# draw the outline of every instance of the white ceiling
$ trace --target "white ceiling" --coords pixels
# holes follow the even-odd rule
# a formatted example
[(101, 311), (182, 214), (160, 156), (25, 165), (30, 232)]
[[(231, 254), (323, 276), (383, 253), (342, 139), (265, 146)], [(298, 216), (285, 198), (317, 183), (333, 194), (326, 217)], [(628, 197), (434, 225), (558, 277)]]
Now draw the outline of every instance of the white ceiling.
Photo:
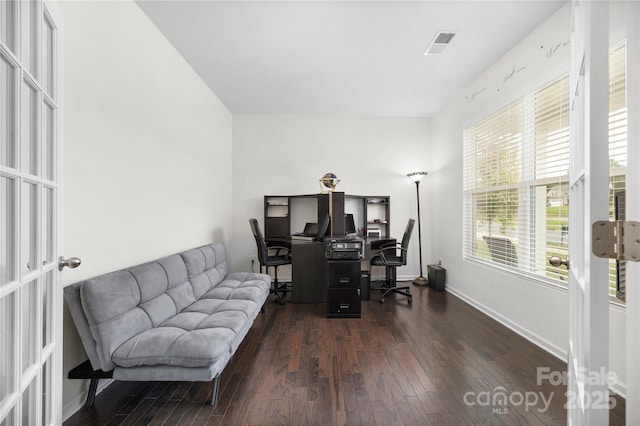
[[(138, 0), (138, 4), (229, 109), (234, 114), (300, 114), (411, 117), (431, 116), (445, 106), (449, 99), (558, 9), (565, 1), (243, 1)], [(423, 52), (438, 30), (459, 31), (443, 54), (438, 56), (424, 56)]]

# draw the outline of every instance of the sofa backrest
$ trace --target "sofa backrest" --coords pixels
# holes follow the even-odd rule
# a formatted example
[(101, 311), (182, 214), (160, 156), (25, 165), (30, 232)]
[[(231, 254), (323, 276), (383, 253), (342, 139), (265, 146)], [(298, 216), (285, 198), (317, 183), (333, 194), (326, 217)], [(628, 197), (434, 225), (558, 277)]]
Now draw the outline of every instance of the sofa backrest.
[(135, 266), (89, 279), (69, 286), (64, 289), (66, 299), (71, 313), (93, 368), (108, 371), (115, 368), (110, 356), (121, 344), (144, 331), (157, 326), (193, 303), (212, 288), (222, 281), (228, 272), (223, 244), (218, 243), (204, 246), (140, 265)]

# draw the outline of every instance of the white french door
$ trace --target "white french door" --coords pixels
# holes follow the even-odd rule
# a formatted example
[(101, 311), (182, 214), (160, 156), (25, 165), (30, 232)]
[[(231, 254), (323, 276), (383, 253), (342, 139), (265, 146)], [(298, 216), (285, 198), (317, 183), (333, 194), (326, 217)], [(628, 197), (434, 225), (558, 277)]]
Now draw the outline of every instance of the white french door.
[(572, 5), (571, 26), (571, 43), (572, 47), (570, 76), (571, 140), (570, 187), (569, 198), (571, 202), (569, 217), (570, 240), (569, 297), (569, 337), (567, 405), (568, 425), (607, 425), (609, 418), (609, 396), (607, 382), (593, 383), (591, 373), (608, 372), (609, 332), (609, 298), (608, 293), (607, 260), (595, 257), (591, 251), (592, 223), (598, 220), (608, 220), (608, 36), (608, 1), (582, 1), (574, 0)]
[[(627, 57), (627, 83), (628, 137), (628, 151), (626, 215), (626, 220), (640, 221), (640, 77), (640, 4), (629, 1), (621, 4), (625, 9), (628, 52)], [(640, 424), (640, 395), (640, 262), (628, 262), (626, 273), (627, 284), (626, 301), (626, 425), (636, 425)]]
[(61, 424), (61, 334), (62, 300), (57, 259), (60, 246), (60, 184), (59, 151), (61, 86), (59, 45), (61, 19), (52, 5), (41, 0), (0, 0), (0, 426)]

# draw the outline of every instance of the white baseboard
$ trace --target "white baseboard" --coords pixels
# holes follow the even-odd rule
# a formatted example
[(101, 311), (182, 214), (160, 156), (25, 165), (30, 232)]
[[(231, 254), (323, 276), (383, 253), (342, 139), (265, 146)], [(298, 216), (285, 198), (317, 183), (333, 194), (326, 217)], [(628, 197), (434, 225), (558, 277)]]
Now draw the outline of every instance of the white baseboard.
[[(63, 405), (62, 418), (63, 422), (67, 420), (74, 414), (84, 406), (86, 399), (88, 390), (88, 386), (89, 380), (86, 380), (87, 386)], [(115, 380), (111, 379), (100, 379), (96, 394), (97, 395), (99, 394)]]
[(411, 281), (415, 279), (420, 274), (415, 274), (413, 275), (397, 275), (396, 277), (396, 281)]
[[(465, 294), (451, 287), (446, 287), (446, 291), (457, 297), (490, 317), (521, 336), (533, 343), (537, 346), (564, 362), (567, 362), (567, 352), (563, 349), (525, 328), (520, 326), (512, 321)], [(626, 399), (626, 384), (616, 379), (608, 388), (619, 396)]]
[(610, 383), (609, 389), (619, 396), (625, 399), (626, 399), (626, 384), (618, 380), (615, 380), (614, 383)]
[(518, 334), (559, 359), (565, 362), (567, 361), (567, 352), (563, 349), (527, 329), (512, 321), (502, 315), (463, 293), (453, 288), (447, 286), (445, 290), (452, 294), (500, 323), (511, 330)]

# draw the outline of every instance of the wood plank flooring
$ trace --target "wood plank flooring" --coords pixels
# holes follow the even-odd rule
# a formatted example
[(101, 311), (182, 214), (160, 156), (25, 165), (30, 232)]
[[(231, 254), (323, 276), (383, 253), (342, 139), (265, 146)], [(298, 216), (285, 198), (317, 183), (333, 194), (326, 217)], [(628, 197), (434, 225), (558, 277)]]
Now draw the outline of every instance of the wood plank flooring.
[[(81, 408), (64, 425), (261, 425), (265, 424), (302, 425), (373, 425), (524, 424), (533, 425), (566, 424), (565, 386), (553, 386), (546, 381), (537, 386), (536, 367), (549, 367), (551, 371), (566, 371), (565, 364), (450, 294), (412, 285), (413, 303), (398, 295), (388, 297), (382, 305), (375, 291), (371, 302), (363, 302), (361, 319), (327, 319), (325, 304), (288, 304), (281, 306), (269, 300), (265, 313), (259, 315), (246, 338), (222, 374), (219, 403), (215, 409), (208, 405), (212, 383), (170, 382), (115, 382), (96, 397), (95, 408)], [(615, 397), (616, 407), (610, 411), (611, 425), (624, 425), (625, 400)], [(546, 409), (540, 395), (551, 401)], [(528, 407), (519, 397), (531, 402)]]

